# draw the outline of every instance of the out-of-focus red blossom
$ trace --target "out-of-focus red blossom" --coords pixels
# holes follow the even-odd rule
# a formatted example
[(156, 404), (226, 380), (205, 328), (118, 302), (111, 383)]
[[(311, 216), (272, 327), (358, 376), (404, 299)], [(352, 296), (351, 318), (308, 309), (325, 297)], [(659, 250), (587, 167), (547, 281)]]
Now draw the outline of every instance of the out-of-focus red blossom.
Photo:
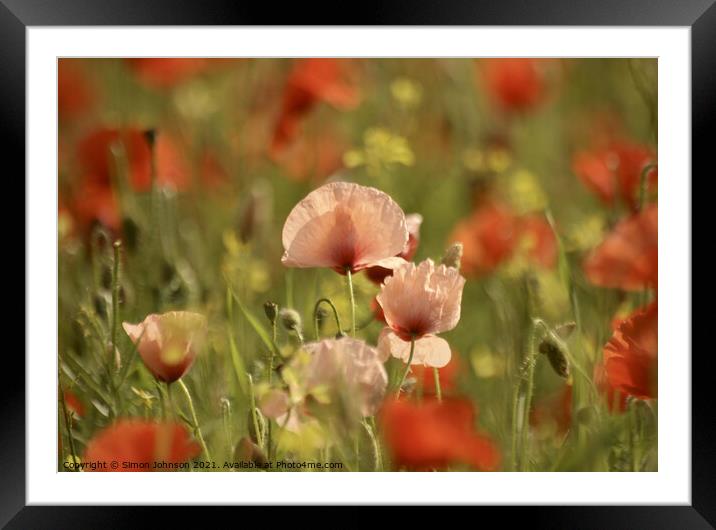
[(530, 424), (534, 427), (553, 425), (557, 433), (562, 434), (566, 433), (570, 429), (572, 418), (572, 385), (565, 385), (557, 392), (549, 395), (536, 403), (530, 414)]
[(558, 252), (556, 238), (551, 226), (543, 216), (537, 215), (531, 215), (522, 219), (520, 229), (522, 236), (527, 238), (529, 246), (528, 251), (529, 257), (537, 264), (545, 268), (552, 268), (556, 265)]
[(276, 124), (271, 145), (271, 155), (276, 156), (292, 142), (297, 135), (299, 124), (305, 115), (319, 102), (324, 102), (341, 109), (347, 109), (354, 108), (359, 103), (359, 95), (358, 91), (348, 78), (347, 72), (349, 61), (332, 58), (309, 58), (295, 60), (284, 90), (281, 109)]
[(514, 112), (522, 112), (532, 109), (544, 101), (547, 85), (544, 72), (544, 60), (529, 58), (502, 58), (498, 59), (483, 59), (478, 62), (487, 92), (491, 99), (505, 111)]
[[(201, 454), (200, 446), (193, 440), (184, 426), (176, 423), (158, 423), (141, 420), (120, 420), (93, 437), (88, 443), (84, 457), (84, 462), (104, 462), (106, 469), (97, 468), (96, 471), (152, 471), (153, 462), (183, 463)], [(145, 465), (149, 468), (140, 468), (136, 466), (126, 469), (121, 466), (115, 470), (109, 465), (114, 461)], [(84, 471), (92, 471), (88, 466)]]
[[(604, 148), (578, 152), (573, 156), (572, 169), (582, 182), (606, 204), (613, 205), (616, 199), (621, 198), (633, 211), (638, 208), (641, 179), (642, 172), (647, 166), (656, 162), (656, 155), (653, 150), (645, 146), (629, 142), (615, 142)], [(655, 187), (657, 182), (657, 170), (654, 166), (647, 174), (647, 182), (649, 187)]]
[(656, 288), (658, 283), (658, 206), (654, 204), (649, 206), (644, 210), (619, 222), (614, 229), (598, 247), (591, 252), (584, 263), (584, 271), (590, 282), (598, 286), (628, 290), (640, 290), (646, 287)]
[[(406, 224), (409, 236), (403, 251), (397, 256), (408, 261), (412, 260), (417, 250), (420, 239), (420, 228), (423, 219), (421, 215), (413, 213), (406, 216)], [(380, 285), (384, 282), (385, 278), (392, 275), (392, 269), (377, 266), (366, 269), (366, 276), (375, 284)]]
[(75, 195), (68, 203), (68, 210), (71, 214), (73, 225), (79, 233), (87, 234), (96, 222), (115, 232), (119, 231), (121, 224), (121, 218), (117, 201), (110, 185), (96, 182), (86, 177), (81, 185), (81, 192)]
[(513, 213), (509, 207), (493, 199), (487, 199), (466, 219), (460, 222), (453, 231), (450, 240), (463, 242), (463, 253), (461, 269), (466, 275), (477, 276), (488, 274), (510, 258), (523, 240), (527, 242), (527, 255), (534, 264), (546, 268), (551, 268), (555, 266), (557, 258), (557, 242), (551, 227), (544, 217), (535, 214), (521, 217)]
[(608, 409), (614, 413), (620, 413), (625, 411), (627, 406), (627, 395), (620, 392), (611, 386), (608, 380), (606, 373), (605, 368), (603, 363), (597, 363), (594, 368), (593, 373), (593, 380), (598, 392), (605, 397)]
[(413, 470), (423, 470), (444, 469), (453, 464), (465, 464), (482, 471), (490, 471), (498, 468), (501, 458), (499, 451), (495, 443), (487, 436), (476, 431), (474, 424), (476, 415), (472, 404), (467, 400), (446, 399), (441, 403), (433, 399), (427, 399), (420, 403), (415, 403), (405, 400), (393, 400), (386, 402), (380, 414), (380, 418), (386, 443), (392, 455), (395, 467)]
[[(442, 368), (438, 368), (441, 392), (443, 396), (448, 396), (455, 391), (460, 368), (458, 357), (453, 350), (453, 354), (448, 364)], [(420, 365), (415, 365), (410, 368), (413, 374), (422, 384), (423, 395), (428, 396), (436, 396), (436, 388), (433, 368)]]
[(151, 149), (145, 134), (141, 130), (133, 128), (122, 129), (102, 128), (90, 133), (79, 141), (76, 152), (78, 165), (82, 175), (94, 182), (101, 185), (110, 186), (115, 162), (111, 150), (113, 145), (120, 144), (125, 148), (129, 172), (129, 182), (136, 191), (147, 191), (151, 185)]
[(211, 63), (212, 59), (200, 58), (129, 58), (124, 60), (133, 71), (140, 82), (152, 88), (165, 89), (171, 88), (185, 81), (206, 70)]
[(657, 395), (657, 364), (658, 328), (658, 310), (656, 302), (652, 302), (647, 308), (638, 310), (622, 321), (618, 328), (604, 348), (604, 367), (609, 386), (624, 394), (640, 399), (654, 399)]
[(63, 392), (65, 405), (67, 408), (68, 412), (72, 412), (75, 416), (79, 417), (83, 417), (85, 414), (85, 408), (82, 402), (75, 393), (70, 390), (64, 390)]
[(463, 254), (461, 264), (461, 271), (468, 275), (481, 275), (490, 273), (511, 255), (516, 242), (518, 227), (517, 217), (504, 205), (495, 201), (486, 201), (466, 219), (460, 222), (452, 233), (451, 240), (463, 242)]
[(283, 149), (273, 155), (273, 159), (286, 173), (291, 180), (300, 181), (306, 181), (311, 180), (321, 182), (338, 171), (343, 167), (343, 153), (350, 147), (337, 131), (322, 131), (321, 133), (309, 135), (303, 135), (297, 138)]
[[(157, 174), (157, 185), (172, 188), (178, 191), (184, 191), (191, 188), (193, 171), (192, 162), (187, 155), (187, 148), (181, 140), (166, 133), (161, 133), (157, 136), (155, 146)], [(206, 188), (214, 188), (227, 181), (227, 175), (212, 152), (205, 149), (200, 155), (197, 169), (201, 185)]]
[(61, 120), (74, 118), (90, 110), (97, 100), (95, 88), (88, 78), (81, 63), (76, 59), (58, 59), (58, 113)]

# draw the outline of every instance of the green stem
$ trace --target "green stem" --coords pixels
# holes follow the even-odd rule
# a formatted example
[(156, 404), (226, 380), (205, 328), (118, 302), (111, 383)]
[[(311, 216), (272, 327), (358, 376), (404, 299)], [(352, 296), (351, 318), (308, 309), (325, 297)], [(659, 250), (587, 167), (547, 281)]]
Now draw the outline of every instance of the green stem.
[(408, 360), (405, 369), (397, 387), (396, 392), (396, 399), (399, 398), (401, 389), (408, 374), (410, 370), (412, 360), (414, 355), (415, 345), (415, 337), (411, 335), (411, 346)]
[(536, 362), (536, 351), (535, 346), (537, 326), (543, 323), (539, 320), (534, 320), (532, 324), (528, 345), (526, 371), (527, 388), (525, 397), (523, 413), (519, 465), (519, 470), (524, 471), (526, 467), (529, 426), (529, 416), (534, 388), (534, 374)]
[[(249, 395), (251, 410), (252, 421), (254, 426), (254, 430), (256, 434), (256, 442), (260, 447), (264, 447), (262, 432), (259, 427), (255, 397), (254, 391), (253, 380), (252, 376), (249, 374), (247, 374), (249, 385)], [(266, 449), (270, 456), (270, 448), (266, 448)]]
[(212, 461), (211, 455), (208, 448), (201, 431), (191, 395), (188, 389), (182, 379), (179, 379), (177, 382), (184, 393), (188, 404), (194, 425), (195, 433), (198, 438), (204, 452), (206, 456), (207, 460)]
[(433, 371), (436, 393), (436, 397), (437, 395), (438, 402), (442, 402), (442, 395), (439, 375), (439, 371), (437, 367), (433, 367)]
[(338, 312), (335, 306), (331, 300), (327, 298), (322, 298), (317, 301), (315, 305), (313, 314), (315, 335), (316, 340), (319, 340), (319, 336), (318, 313), (321, 303), (325, 303), (329, 305), (333, 312), (336, 323), (339, 333), (342, 332), (341, 324)]
[(374, 422), (370, 425), (366, 419), (364, 419), (363, 422), (364, 427), (372, 444), (374, 455), (375, 471), (383, 471), (382, 453), (379, 442), (375, 433)]
[(70, 451), (71, 451), (71, 455), (74, 466), (73, 467), (74, 471), (79, 471), (77, 460), (76, 451), (74, 443), (74, 439), (72, 434), (71, 421), (67, 409), (64, 396), (64, 393), (61, 386), (59, 388), (60, 394), (60, 398), (64, 417)]
[(119, 279), (119, 266), (121, 241), (118, 240), (113, 243), (114, 255), (114, 259), (112, 275), (112, 320), (111, 339), (114, 355), (117, 350), (117, 334), (119, 319), (119, 292), (120, 288)]
[(351, 309), (351, 333), (355, 338), (356, 330), (356, 325), (355, 302), (354, 290), (353, 286), (352, 275), (350, 268), (346, 268), (346, 274), (349, 294)]

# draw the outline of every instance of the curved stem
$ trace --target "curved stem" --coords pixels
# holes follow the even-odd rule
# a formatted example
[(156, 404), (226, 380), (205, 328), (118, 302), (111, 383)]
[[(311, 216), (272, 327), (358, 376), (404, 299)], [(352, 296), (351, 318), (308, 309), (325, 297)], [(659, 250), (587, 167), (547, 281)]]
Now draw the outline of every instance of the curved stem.
[(380, 445), (379, 441), (376, 435), (376, 431), (374, 418), (372, 416), (370, 419), (370, 423), (364, 417), (363, 424), (368, 435), (371, 441), (373, 447), (375, 466), (375, 471), (383, 471), (382, 451)]
[(439, 403), (442, 402), (442, 395), (439, 375), (439, 371), (437, 367), (433, 367), (433, 371), (436, 393), (436, 395)]
[(327, 298), (322, 298), (317, 301), (315, 305), (313, 314), (314, 322), (315, 336), (316, 340), (319, 340), (318, 312), (321, 303), (327, 303), (332, 309), (338, 330), (342, 332), (341, 324), (338, 312), (335, 306), (331, 300)]
[(206, 444), (199, 426), (198, 420), (191, 396), (189, 391), (182, 379), (178, 379), (177, 381), (180, 387), (183, 391), (185, 395), (187, 400), (194, 425), (195, 433), (198, 438), (204, 452), (206, 456), (207, 460), (212, 461), (211, 455)]
[(400, 396), (400, 392), (406, 378), (410, 370), (412, 360), (414, 355), (415, 345), (415, 337), (411, 335), (411, 346), (409, 356), (406, 367), (401, 378), (397, 387), (396, 394), (396, 400)]
[(354, 290), (353, 286), (352, 275), (350, 268), (346, 268), (346, 274), (349, 293), (350, 302), (351, 310), (351, 333), (355, 338), (356, 330), (356, 325), (355, 302)]

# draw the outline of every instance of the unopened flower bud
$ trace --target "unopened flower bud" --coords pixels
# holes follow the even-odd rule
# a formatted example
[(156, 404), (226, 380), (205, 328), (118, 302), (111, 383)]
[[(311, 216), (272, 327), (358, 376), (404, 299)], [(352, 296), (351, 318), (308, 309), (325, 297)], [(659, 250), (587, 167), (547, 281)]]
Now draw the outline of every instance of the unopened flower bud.
[(283, 327), (287, 330), (296, 332), (300, 334), (302, 330), (302, 323), (301, 318), (298, 312), (293, 309), (289, 308), (283, 308), (278, 312), (279, 319)]
[(264, 310), (267, 317), (272, 324), (276, 321), (276, 318), (278, 314), (278, 306), (275, 302), (271, 301), (266, 301), (264, 304)]
[(570, 372), (566, 345), (555, 333), (549, 332), (539, 345), (539, 352), (546, 355), (553, 369), (560, 377), (567, 378)]
[(460, 242), (456, 242), (446, 249), (445, 253), (441, 261), (441, 264), (446, 265), (444, 266), (460, 269), (461, 261), (463, 253), (463, 244)]

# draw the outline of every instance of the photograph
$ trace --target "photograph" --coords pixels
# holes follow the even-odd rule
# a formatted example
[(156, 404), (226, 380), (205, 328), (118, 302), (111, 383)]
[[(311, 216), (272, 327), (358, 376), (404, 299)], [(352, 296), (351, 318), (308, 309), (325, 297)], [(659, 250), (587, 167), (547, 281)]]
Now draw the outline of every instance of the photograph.
[[(44, 352), (45, 363), (57, 362), (57, 472), (658, 472), (658, 91), (659, 57), (394, 57), (61, 57), (56, 58), (57, 110), (57, 156), (57, 269), (50, 263), (46, 274), (57, 276), (57, 327), (57, 352)], [(44, 186), (52, 193), (52, 172)]]

